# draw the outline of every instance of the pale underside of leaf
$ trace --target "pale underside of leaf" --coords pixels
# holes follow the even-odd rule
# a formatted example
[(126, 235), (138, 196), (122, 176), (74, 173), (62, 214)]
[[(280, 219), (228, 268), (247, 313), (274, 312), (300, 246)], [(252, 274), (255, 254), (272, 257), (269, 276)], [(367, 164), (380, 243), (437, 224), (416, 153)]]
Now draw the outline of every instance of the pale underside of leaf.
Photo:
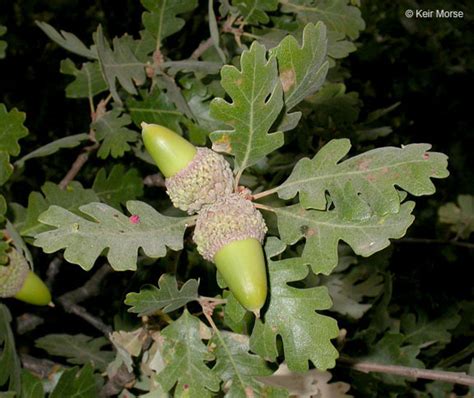
[(399, 213), (386, 215), (380, 217), (375, 215), (363, 220), (346, 220), (341, 218), (336, 211), (327, 211), (305, 210), (299, 204), (287, 207), (275, 208), (274, 210), (278, 218), (278, 227), (281, 238), (285, 243), (290, 245), (294, 244), (304, 237), (305, 245), (303, 252), (303, 258), (311, 265), (314, 272), (328, 275), (337, 266), (338, 258), (338, 244), (340, 239), (350, 245), (356, 254), (364, 256), (369, 256), (391, 244), (389, 239), (402, 237), (415, 218), (411, 214), (414, 207), (414, 202), (406, 202), (401, 207)]
[(57, 206), (52, 206), (38, 218), (43, 223), (57, 228), (44, 232), (36, 236), (35, 245), (42, 247), (45, 252), (51, 253), (65, 248), (64, 256), (67, 261), (79, 265), (86, 270), (91, 269), (99, 255), (107, 249), (107, 258), (111, 266), (116, 270), (135, 270), (138, 252), (141, 247), (146, 255), (153, 258), (163, 257), (166, 253), (166, 246), (175, 251), (181, 249), (183, 244), (182, 240), (185, 229), (189, 222), (189, 218), (166, 217), (158, 213), (150, 206), (142, 202), (130, 201), (127, 205), (128, 211), (135, 216), (133, 223), (129, 218), (110, 206), (100, 203), (92, 203), (78, 208), (87, 217), (82, 217)]
[(299, 191), (301, 204), (306, 208), (312, 208), (322, 210), (326, 209), (327, 203), (326, 192), (329, 192), (336, 209), (346, 219), (363, 219), (371, 216), (373, 212), (379, 215), (398, 212), (400, 207), (400, 198), (396, 186), (416, 196), (431, 194), (436, 190), (430, 178), (443, 178), (448, 176), (446, 155), (435, 152), (428, 152), (431, 147), (429, 144), (412, 144), (399, 148), (389, 147), (375, 149), (348, 159), (339, 163), (342, 158), (348, 154), (351, 145), (348, 139), (331, 140), (320, 150), (313, 159), (304, 158), (298, 162), (289, 178), (276, 189), (282, 199), (292, 199)]

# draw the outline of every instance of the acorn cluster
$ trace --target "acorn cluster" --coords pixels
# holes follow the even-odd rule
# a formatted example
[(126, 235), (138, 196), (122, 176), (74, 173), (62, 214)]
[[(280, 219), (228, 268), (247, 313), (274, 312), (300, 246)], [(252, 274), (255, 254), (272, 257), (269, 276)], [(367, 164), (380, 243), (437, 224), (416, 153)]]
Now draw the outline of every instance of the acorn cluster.
[(205, 259), (215, 263), (225, 282), (238, 301), (246, 308), (257, 313), (266, 301), (267, 285), (265, 265), (262, 244), (267, 228), (261, 214), (251, 201), (237, 193), (233, 193), (234, 179), (230, 166), (223, 156), (207, 148), (197, 148), (176, 133), (162, 126), (142, 123), (142, 135), (145, 147), (165, 177), (167, 192), (174, 206), (190, 214), (198, 214), (193, 238), (197, 246), (197, 250)]

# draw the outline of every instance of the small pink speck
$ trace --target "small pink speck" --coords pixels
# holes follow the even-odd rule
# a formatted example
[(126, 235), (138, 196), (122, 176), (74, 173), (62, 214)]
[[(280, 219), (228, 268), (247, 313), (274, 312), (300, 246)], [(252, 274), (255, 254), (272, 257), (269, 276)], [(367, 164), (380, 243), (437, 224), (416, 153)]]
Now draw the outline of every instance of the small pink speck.
[(137, 215), (133, 215), (129, 217), (130, 222), (134, 224), (138, 224), (140, 221), (140, 217)]
[(189, 389), (189, 385), (188, 384), (184, 384), (183, 387), (184, 390), (188, 390)]
[(429, 160), (430, 155), (428, 153), (424, 153), (423, 155), (423, 159), (427, 160), (428, 158)]

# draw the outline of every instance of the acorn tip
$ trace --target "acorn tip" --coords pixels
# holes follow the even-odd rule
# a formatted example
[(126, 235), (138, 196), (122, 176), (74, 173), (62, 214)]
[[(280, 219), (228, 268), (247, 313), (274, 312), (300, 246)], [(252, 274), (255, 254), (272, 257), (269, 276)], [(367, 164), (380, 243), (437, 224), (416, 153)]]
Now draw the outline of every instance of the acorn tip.
[(144, 122), (143, 121), (140, 125), (142, 129), (144, 129), (148, 127), (149, 125), (148, 123)]
[(252, 311), (254, 314), (256, 318), (256, 319), (260, 319), (260, 309), (257, 309)]
[(55, 308), (56, 306), (51, 300), (47, 305), (52, 308)]

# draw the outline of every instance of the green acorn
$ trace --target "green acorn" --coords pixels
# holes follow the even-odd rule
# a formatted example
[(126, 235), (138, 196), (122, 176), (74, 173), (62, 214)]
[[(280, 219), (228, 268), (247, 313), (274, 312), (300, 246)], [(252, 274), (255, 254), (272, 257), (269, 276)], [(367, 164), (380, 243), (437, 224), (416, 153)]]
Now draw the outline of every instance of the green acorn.
[(7, 266), (0, 266), (0, 297), (13, 297), (31, 304), (43, 306), (51, 303), (51, 295), (48, 289), (41, 279), (33, 272), (30, 269), (26, 260), (21, 253), (13, 249), (8, 253), (9, 263)]
[(191, 214), (198, 212), (203, 206), (214, 202), (218, 197), (230, 194), (233, 189), (233, 176), (230, 166), (223, 156), (207, 148), (195, 147), (182, 137), (165, 127), (157, 125), (142, 123), (144, 145), (165, 177), (167, 192), (174, 206)]
[(264, 305), (267, 294), (267, 281), (264, 255), (261, 244), (265, 236), (267, 229), (262, 216), (251, 201), (245, 199), (238, 194), (231, 194), (220, 198), (214, 203), (203, 208), (199, 213), (194, 233), (194, 240), (201, 255), (207, 260), (214, 262), (229, 288), (239, 302), (247, 309), (254, 312), (258, 316), (260, 308)]

